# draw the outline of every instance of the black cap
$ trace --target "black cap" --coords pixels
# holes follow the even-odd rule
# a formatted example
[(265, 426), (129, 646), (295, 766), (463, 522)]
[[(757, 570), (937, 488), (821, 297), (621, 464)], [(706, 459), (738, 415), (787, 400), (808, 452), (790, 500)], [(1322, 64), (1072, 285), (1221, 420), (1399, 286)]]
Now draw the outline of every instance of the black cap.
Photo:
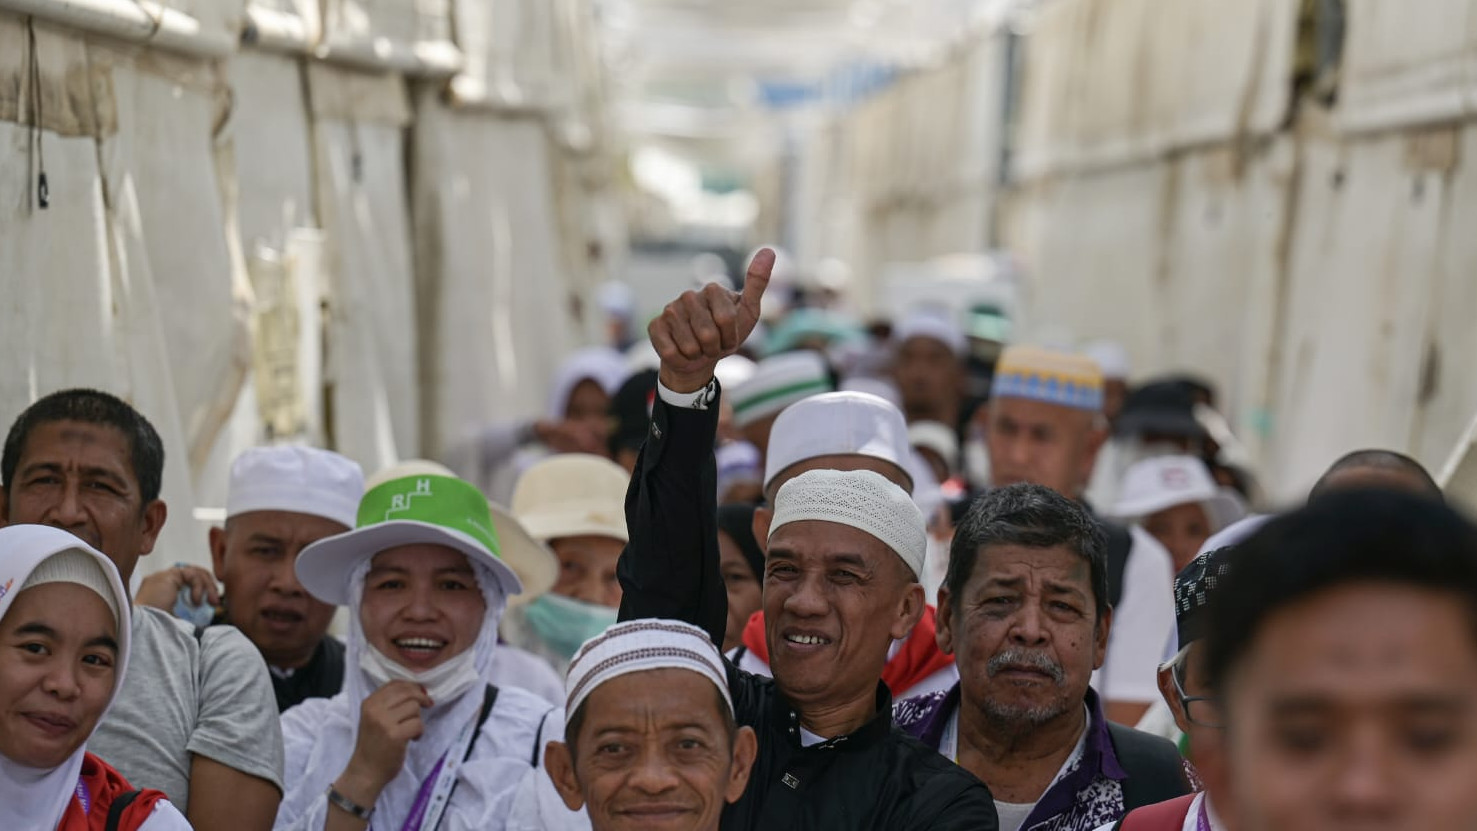
[(1199, 555), (1178, 574), (1174, 581), (1174, 594), (1176, 623), (1179, 647), (1182, 648), (1205, 635), (1206, 609), (1217, 586), (1224, 579), (1235, 552), (1235, 546), (1227, 546)]
[(1120, 436), (1151, 434), (1204, 440), (1209, 436), (1195, 416), (1196, 394), (1191, 387), (1178, 381), (1161, 381), (1148, 383), (1132, 390), (1126, 398), (1121, 412), (1115, 425), (1115, 433)]
[(645, 439), (649, 426), (651, 411), (656, 394), (658, 371), (653, 369), (636, 373), (624, 382), (613, 398), (610, 405), (610, 418), (614, 422), (610, 440), (610, 449), (613, 456), (621, 450), (639, 450)]

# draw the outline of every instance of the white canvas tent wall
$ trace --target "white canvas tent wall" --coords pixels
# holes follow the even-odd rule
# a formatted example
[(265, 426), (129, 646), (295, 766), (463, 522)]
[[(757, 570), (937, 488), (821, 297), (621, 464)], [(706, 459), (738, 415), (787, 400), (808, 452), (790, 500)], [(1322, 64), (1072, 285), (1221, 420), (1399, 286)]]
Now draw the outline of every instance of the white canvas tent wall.
[[(1347, 32), (1335, 108), (1294, 96), (1300, 55), (1317, 5), (1293, 0), (1155, 2), (1151, 0), (1057, 0), (1041, 4), (1024, 37), (1016, 130), (1009, 135), (984, 119), (1000, 114), (1003, 63), (988, 33), (939, 69), (909, 77), (814, 137), (823, 169), (843, 171), (822, 178), (806, 228), (828, 253), (850, 252), (859, 276), (875, 275), (892, 260), (923, 260), (970, 247), (966, 224), (984, 212), (1001, 245), (1019, 257), (1032, 281), (1033, 321), (1079, 338), (1114, 337), (1128, 345), (1140, 374), (1193, 369), (1213, 379), (1274, 500), (1293, 499), (1340, 453), (1363, 445), (1403, 449), (1438, 470), (1477, 411), (1477, 380), (1466, 357), (1477, 353), (1474, 221), (1477, 196), (1477, 1), (1430, 0), (1404, 5), (1361, 0), (1347, 4)], [(992, 167), (1007, 137), (1012, 144), (1007, 188), (996, 192)]]
[[(571, 309), (566, 252), (579, 249), (555, 209), (553, 163), (572, 149), (547, 139), (548, 124), (597, 123), (598, 95), (572, 94), (558, 107), (527, 109), (519, 119), (483, 112), (475, 130), (453, 130), (441, 95), (467, 61), (452, 37), (451, 4), (408, 0), (252, 1), (0, 0), (0, 145), (12, 150), (0, 158), (0, 297), (0, 349), (16, 358), (0, 374), (0, 420), (7, 424), (37, 396), (64, 386), (94, 385), (120, 394), (148, 415), (164, 436), (168, 459), (163, 494), (173, 508), (156, 556), (141, 563), (142, 573), (183, 560), (206, 563), (203, 525), (190, 520), (194, 508), (222, 505), (227, 464), (242, 448), (267, 440), (328, 443), (371, 470), (440, 445), (440, 422), (422, 421), (423, 412), (449, 413), (457, 425), (536, 414), (547, 368), (582, 338)], [(50, 208), (36, 209), (28, 25), (16, 12), (36, 15), (43, 148), (52, 192)], [(590, 70), (578, 27), (551, 31), (551, 56), (542, 64), (547, 86), (585, 90), (570, 77)], [(501, 0), (489, 5), (537, 20), (548, 4)], [(430, 283), (441, 286), (446, 307), (428, 310), (416, 291)], [(496, 67), (530, 76), (516, 49)], [(456, 251), (427, 265), (414, 260), (439, 246)], [(484, 267), (499, 256), (517, 266), (496, 276)], [(428, 209), (440, 197), (448, 211), (412, 217), (412, 205)], [(499, 210), (460, 210), (470, 187), (478, 205)], [(469, 392), (472, 377), (496, 393)], [(426, 366), (454, 370), (427, 378)], [(497, 308), (510, 292), (517, 307)]]

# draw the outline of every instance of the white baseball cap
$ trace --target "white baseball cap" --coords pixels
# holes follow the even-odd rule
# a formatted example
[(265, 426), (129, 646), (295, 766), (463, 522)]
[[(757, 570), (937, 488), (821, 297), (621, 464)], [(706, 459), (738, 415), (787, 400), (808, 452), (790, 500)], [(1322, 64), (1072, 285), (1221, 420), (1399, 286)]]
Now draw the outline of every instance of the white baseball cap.
[(1170, 455), (1146, 459), (1132, 465), (1125, 475), (1120, 497), (1111, 512), (1113, 516), (1126, 519), (1141, 518), (1181, 504), (1196, 503), (1204, 506), (1213, 534), (1246, 516), (1245, 505), (1234, 494), (1220, 487), (1213, 479), (1203, 461), (1192, 456)]
[(358, 464), (342, 455), (326, 450), (300, 446), (251, 447), (237, 456), (231, 467), (226, 504), (226, 518), (250, 512), (266, 510), (285, 511), (322, 517), (350, 528), (355, 526), (358, 507), (365, 490), (363, 472)]
[(764, 479), (764, 489), (789, 467), (812, 458), (833, 455), (855, 455), (872, 457), (892, 464), (908, 475), (911, 449), (906, 422), (898, 408), (876, 395), (851, 391), (827, 393), (810, 397), (786, 408), (776, 420), (770, 437)]

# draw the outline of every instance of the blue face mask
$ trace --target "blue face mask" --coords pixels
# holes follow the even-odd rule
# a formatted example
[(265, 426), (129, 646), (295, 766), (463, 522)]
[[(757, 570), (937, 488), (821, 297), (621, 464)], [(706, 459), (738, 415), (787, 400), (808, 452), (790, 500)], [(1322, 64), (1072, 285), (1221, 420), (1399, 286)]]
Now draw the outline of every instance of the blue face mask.
[(590, 603), (547, 592), (524, 607), (523, 613), (527, 622), (548, 647), (567, 660), (587, 641), (617, 622), (618, 609)]

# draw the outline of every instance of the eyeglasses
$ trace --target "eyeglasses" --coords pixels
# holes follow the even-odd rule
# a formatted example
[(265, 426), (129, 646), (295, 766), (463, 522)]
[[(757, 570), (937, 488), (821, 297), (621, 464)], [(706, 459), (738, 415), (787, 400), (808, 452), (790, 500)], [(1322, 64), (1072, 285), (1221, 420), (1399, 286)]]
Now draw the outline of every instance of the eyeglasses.
[(1184, 671), (1183, 663), (1177, 663), (1171, 667), (1171, 675), (1177, 695), (1187, 718), (1192, 724), (1202, 727), (1214, 729), (1223, 729), (1225, 724), (1217, 698), (1206, 696), (1189, 696), (1184, 689), (1182, 675)]

